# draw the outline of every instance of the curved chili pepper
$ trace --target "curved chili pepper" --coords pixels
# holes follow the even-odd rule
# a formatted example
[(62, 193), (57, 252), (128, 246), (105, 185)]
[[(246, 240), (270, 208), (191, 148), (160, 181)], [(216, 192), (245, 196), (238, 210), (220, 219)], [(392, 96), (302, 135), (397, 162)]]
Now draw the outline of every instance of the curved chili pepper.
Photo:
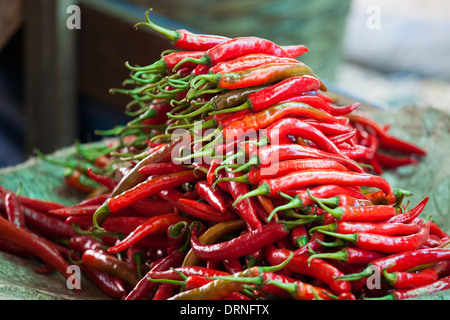
[[(330, 264), (320, 259), (312, 260), (308, 265), (308, 256), (304, 255), (295, 255), (293, 257), (289, 262), (285, 268), (294, 272), (319, 279), (325, 282), (333, 292), (338, 294), (352, 291), (351, 290), (351, 284), (347, 281), (340, 280), (335, 278), (345, 275), (342, 272)], [(271, 245), (266, 248), (266, 259), (271, 264), (278, 264), (286, 259), (292, 251), (285, 249), (277, 249)]]
[(416, 272), (401, 272), (403, 271), (388, 272), (389, 268), (385, 269), (382, 271), (384, 279), (389, 283), (389, 285), (396, 289), (403, 289), (414, 288), (419, 286), (426, 285), (437, 280), (438, 280), (440, 273), (447, 268), (447, 261), (442, 261), (432, 266)]
[(322, 259), (336, 259), (344, 262), (350, 264), (365, 265), (377, 259), (385, 257), (385, 254), (376, 251), (368, 250), (363, 249), (354, 247), (345, 247), (338, 251), (332, 252), (314, 253), (308, 257), (308, 261), (312, 261), (312, 260), (317, 258)]
[(395, 253), (418, 249), (424, 244), (428, 237), (430, 228), (429, 225), (425, 223), (416, 233), (403, 236), (389, 236), (366, 233), (342, 234), (321, 230), (318, 231), (326, 234), (332, 236), (349, 241), (359, 248), (370, 250), (373, 250), (385, 253)]
[[(240, 219), (236, 219), (218, 223), (212, 226), (201, 235), (198, 238), (199, 242), (205, 245), (216, 243), (218, 241), (224, 236), (230, 233), (243, 228), (246, 222)], [(192, 248), (191, 248), (184, 259), (182, 266), (194, 266), (198, 264), (200, 260), (196, 255)]]
[(4, 203), (8, 220), (12, 223), (17, 227), (22, 229), (26, 228), (25, 217), (23, 213), (20, 208), (20, 204), (19, 199), (16, 195), (15, 193), (9, 192), (5, 194)]
[(200, 287), (178, 293), (178, 294), (168, 299), (169, 300), (216, 300), (221, 299), (235, 292), (242, 291), (244, 288), (244, 282), (224, 280), (219, 279), (210, 282)]
[(385, 168), (390, 169), (394, 169), (402, 166), (411, 165), (418, 165), (419, 163), (416, 159), (410, 156), (404, 157), (389, 155), (385, 153), (377, 152), (375, 154), (375, 158), (382, 167)]
[(374, 272), (374, 268), (380, 271), (389, 267), (389, 272), (401, 271), (405, 271), (418, 266), (448, 260), (450, 256), (450, 249), (446, 248), (426, 248), (424, 249), (417, 249), (391, 254), (383, 258), (375, 260), (368, 264), (364, 270), (358, 273), (350, 274), (340, 277), (345, 280), (352, 281), (358, 280), (370, 276)]
[[(64, 278), (68, 279), (73, 275), (70, 271), (68, 262), (63, 257), (53, 243), (42, 238), (36, 236), (25, 230), (26, 229), (19, 228), (4, 218), (0, 216), (0, 235), (3, 239), (20, 247), (43, 260), (45, 263), (51, 266), (61, 274)], [(81, 293), (79, 289), (76, 289), (77, 293)]]
[(419, 223), (410, 222), (412, 223), (397, 223), (375, 222), (366, 222), (348, 221), (340, 220), (330, 224), (317, 226), (309, 229), (311, 233), (318, 230), (323, 230), (345, 234), (358, 233), (360, 232), (392, 236), (414, 234), (413, 233), (417, 232), (420, 227)]
[(207, 50), (204, 54), (202, 58), (197, 59), (187, 58), (183, 60), (184, 62), (188, 61), (203, 65), (214, 66), (223, 61), (231, 60), (240, 57), (250, 54), (259, 53), (263, 53), (281, 57), (285, 57), (292, 58), (280, 46), (269, 40), (257, 37), (239, 37), (237, 38), (233, 38), (217, 45)]
[(82, 261), (85, 266), (91, 267), (95, 269), (100, 270), (117, 277), (123, 280), (131, 286), (135, 286), (139, 281), (139, 279), (136, 270), (129, 264), (124, 261), (117, 259), (115, 256), (103, 253), (96, 250), (88, 249), (82, 255)]
[[(272, 83), (292, 77), (307, 75), (316, 77), (312, 70), (307, 66), (303, 64), (293, 63), (273, 63), (269, 64), (265, 64), (258, 67), (246, 69), (242, 71), (218, 73), (219, 74), (209, 74), (197, 76), (191, 84), (194, 89), (199, 87), (203, 84), (209, 82), (219, 88), (232, 90), (247, 87), (263, 85)], [(325, 85), (321, 83), (320, 89), (326, 91), (327, 89)]]
[(430, 197), (426, 197), (418, 204), (412, 209), (406, 212), (395, 215), (397, 216), (392, 217), (385, 222), (392, 223), (407, 223), (412, 221), (418, 217), (423, 210), (427, 203)]
[(184, 171), (150, 178), (140, 183), (133, 188), (125, 191), (117, 196), (109, 198), (95, 213), (93, 217), (94, 225), (99, 225), (96, 222), (97, 218), (105, 212), (109, 213), (114, 212), (130, 205), (136, 201), (143, 199), (156, 194), (160, 191), (166, 189), (179, 186), (187, 182), (191, 182), (197, 180), (198, 178), (192, 170)]
[(225, 201), (224, 197), (220, 189), (215, 188), (214, 190), (212, 189), (210, 184), (205, 180), (196, 183), (195, 188), (195, 190), (202, 199), (206, 201), (212, 206), (218, 210), (224, 213), (227, 209), (227, 205)]
[(215, 46), (228, 40), (228, 38), (222, 36), (210, 35), (204, 35), (194, 34), (183, 29), (177, 30), (171, 30), (161, 26), (154, 24), (149, 18), (149, 14), (152, 10), (147, 10), (145, 14), (146, 22), (142, 22), (135, 25), (135, 27), (142, 26), (146, 26), (154, 30), (163, 35), (175, 46), (182, 49), (189, 50), (207, 50)]
[[(401, 300), (405, 299), (414, 298), (425, 294), (429, 294), (440, 291), (445, 290), (450, 288), (450, 276), (448, 276), (437, 280), (431, 283), (417, 287), (409, 289), (401, 289), (392, 291), (384, 297), (374, 298), (369, 299), (386, 300)], [(368, 299), (370, 298), (365, 298)]]
[[(352, 133), (355, 129), (347, 125), (340, 123), (331, 123), (313, 119), (306, 118), (302, 121), (306, 122), (311, 125), (318, 129), (323, 133), (328, 136), (332, 136)], [(336, 119), (340, 121), (338, 117)]]
[(153, 217), (147, 220), (147, 221), (140, 225), (133, 231), (124, 239), (114, 246), (109, 248), (107, 252), (115, 253), (120, 252), (126, 249), (130, 246), (137, 243), (142, 239), (151, 234), (166, 233), (168, 228), (172, 225), (177, 223), (181, 221), (189, 221), (185, 217), (172, 213)]
[(314, 91), (318, 91), (322, 83), (317, 78), (310, 75), (303, 75), (301, 76), (295, 76), (284, 79), (258, 91), (250, 94), (245, 102), (239, 106), (221, 111), (218, 112), (233, 112), (250, 109), (256, 112), (262, 111), (275, 104), (282, 102), (288, 102), (283, 100), (285, 100), (296, 96), (305, 92)]
[(201, 259), (214, 261), (232, 258), (238, 258), (246, 255), (256, 250), (274, 242), (288, 235), (288, 232), (282, 224), (274, 222), (263, 226), (261, 231), (256, 230), (250, 231), (240, 236), (224, 242), (208, 245), (204, 245), (199, 242), (194, 229), (191, 233), (191, 246), (196, 256)]
[(335, 154), (343, 155), (336, 145), (319, 130), (298, 118), (283, 118), (269, 125), (264, 132), (270, 142), (282, 143), (291, 140), (286, 136), (290, 135), (295, 136), (300, 136), (305, 139), (310, 140), (320, 147), (324, 151)]
[(305, 171), (295, 172), (278, 178), (262, 180), (257, 188), (249, 192), (245, 195), (237, 199), (234, 204), (236, 204), (246, 198), (262, 194), (265, 195), (275, 196), (280, 192), (291, 189), (313, 185), (330, 184), (349, 186), (363, 186), (376, 187), (387, 193), (389, 193), (391, 189), (389, 184), (384, 178), (367, 174), (329, 170), (311, 170), (309, 171)]

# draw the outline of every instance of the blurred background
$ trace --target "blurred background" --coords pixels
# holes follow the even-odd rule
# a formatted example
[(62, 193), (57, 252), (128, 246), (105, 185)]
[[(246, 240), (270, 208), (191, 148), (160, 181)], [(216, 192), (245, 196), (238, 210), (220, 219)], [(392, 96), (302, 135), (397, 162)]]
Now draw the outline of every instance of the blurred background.
[(153, 8), (152, 21), (171, 29), (187, 29), (193, 32), (216, 34), (232, 37), (245, 36), (261, 36), (282, 45), (305, 44), (311, 51), (300, 58), (334, 89), (349, 96), (380, 108), (399, 108), (413, 105), (436, 108), (450, 113), (450, 2), (446, 0), (338, 0), (141, 0), (0, 0), (0, 168), (24, 162), (36, 149), (49, 153), (78, 141), (89, 142), (99, 139), (93, 132), (98, 129), (108, 129), (128, 121), (123, 112), (128, 99), (122, 96), (109, 94), (108, 89), (120, 87), (128, 72), (124, 65), (125, 60), (137, 65), (148, 65), (159, 59), (162, 51), (173, 47), (168, 41), (151, 30), (133, 28), (134, 24), (143, 20), (146, 9)]

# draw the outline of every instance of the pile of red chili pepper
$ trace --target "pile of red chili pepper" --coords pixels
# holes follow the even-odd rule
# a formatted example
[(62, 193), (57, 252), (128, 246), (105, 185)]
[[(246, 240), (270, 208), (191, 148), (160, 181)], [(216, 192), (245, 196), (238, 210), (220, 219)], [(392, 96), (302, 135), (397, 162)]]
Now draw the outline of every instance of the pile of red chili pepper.
[(76, 155), (69, 161), (56, 160), (43, 155), (44, 159), (65, 165), (70, 171), (65, 180), (70, 185), (90, 195), (72, 207), (26, 197), (6, 189), (1, 190), (0, 242), (2, 249), (19, 255), (39, 257), (46, 264), (39, 272), (57, 271), (69, 278), (67, 266), (74, 263), (108, 296), (119, 299), (134, 300), (221, 299), (234, 300), (301, 299), (403, 299), (450, 288), (450, 236), (424, 214), (428, 196), (413, 207), (407, 199), (413, 193), (390, 185), (380, 174), (405, 165), (415, 165), (426, 152), (417, 146), (395, 137), (358, 109), (358, 104), (340, 106), (326, 94), (327, 88), (308, 66), (297, 59), (309, 50), (303, 45), (279, 46), (271, 41), (255, 37), (230, 38), (196, 34), (183, 30), (172, 31), (152, 23), (147, 12), (146, 21), (137, 25), (150, 27), (168, 38), (176, 49), (162, 52), (161, 59), (147, 66), (126, 65), (131, 72), (123, 87), (112, 92), (130, 95), (131, 101), (125, 112), (133, 118), (128, 124), (98, 133), (111, 137), (100, 148), (78, 145)]

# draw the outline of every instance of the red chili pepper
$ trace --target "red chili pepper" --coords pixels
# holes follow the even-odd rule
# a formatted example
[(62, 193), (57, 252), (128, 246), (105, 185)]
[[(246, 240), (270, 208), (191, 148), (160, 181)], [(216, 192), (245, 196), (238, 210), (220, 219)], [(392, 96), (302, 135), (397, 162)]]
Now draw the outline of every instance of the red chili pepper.
[[(42, 238), (34, 235), (24, 229), (19, 228), (4, 218), (0, 216), (0, 235), (3, 239), (20, 247), (38, 257), (58, 271), (64, 278), (69, 279), (73, 275), (70, 271), (68, 262), (64, 259), (56, 247), (53, 243)], [(80, 289), (74, 289), (79, 293), (80, 293)]]
[(244, 118), (244, 119), (232, 122), (228, 127), (224, 127), (222, 131), (223, 136), (229, 141), (233, 138), (238, 137), (246, 132), (258, 131), (267, 127), (273, 123), (287, 116), (296, 117), (302, 117), (314, 119), (330, 123), (339, 123), (341, 120), (332, 116), (324, 111), (312, 107), (307, 104), (295, 102), (287, 102), (273, 105), (264, 110)]
[(180, 172), (159, 176), (154, 178), (150, 178), (140, 183), (133, 188), (129, 189), (114, 197), (108, 199), (96, 212), (93, 217), (95, 226), (96, 217), (103, 214), (103, 212), (113, 212), (128, 206), (137, 201), (156, 194), (160, 191), (166, 189), (179, 186), (184, 183), (191, 182), (198, 179), (198, 178), (191, 169), (186, 171)]
[(253, 53), (237, 57), (234, 59), (220, 62), (214, 66), (210, 68), (211, 73), (233, 72), (246, 70), (246, 69), (260, 66), (264, 64), (273, 63), (296, 63), (301, 64), (301, 62), (290, 57), (281, 57), (269, 54), (259, 53)]
[[(202, 57), (204, 53), (204, 49), (200, 51), (179, 51), (173, 52), (163, 56), (160, 60), (158, 60), (150, 65), (142, 67), (132, 67), (127, 63), (128, 68), (133, 71), (144, 71), (148, 73), (170, 74), (176, 65), (181, 61), (186, 58), (190, 58), (197, 59)], [(198, 65), (190, 62), (185, 62), (178, 67), (182, 68), (186, 68), (192, 71)]]
[[(306, 118), (302, 121), (306, 122), (311, 125), (318, 129), (323, 133), (328, 136), (332, 136), (344, 134), (348, 134), (354, 132), (355, 129), (347, 125), (346, 125), (339, 123), (331, 123), (313, 119)], [(336, 117), (336, 121), (340, 121), (340, 119)]]
[(309, 50), (306, 46), (302, 45), (291, 45), (289, 46), (282, 46), (282, 47), (291, 57), (296, 58), (302, 55), (307, 52), (309, 52)]
[(395, 204), (401, 197), (411, 196), (412, 194), (411, 192), (406, 190), (395, 188), (394, 187), (389, 194), (386, 194), (382, 191), (376, 191), (371, 193), (367, 193), (366, 196), (373, 204), (378, 205), (378, 204), (387, 205)]
[(250, 54), (260, 53), (273, 55), (275, 56), (292, 58), (280, 46), (269, 40), (257, 37), (240, 37), (236, 38), (233, 38), (217, 45), (207, 50), (204, 54), (202, 58), (196, 59), (192, 59), (188, 58), (183, 60), (205, 65), (214, 66), (221, 62), (230, 60)]
[(308, 233), (305, 226), (303, 225), (298, 225), (291, 230), (290, 235), (292, 243), (298, 248), (302, 247), (308, 243), (309, 238)]
[(146, 26), (154, 30), (163, 35), (175, 46), (182, 49), (187, 50), (207, 50), (215, 46), (228, 40), (228, 38), (220, 36), (212, 35), (201, 35), (192, 33), (182, 29), (176, 30), (171, 30), (161, 26), (154, 24), (149, 18), (150, 9), (145, 13), (146, 22), (137, 23), (135, 27), (142, 26)]
[(413, 222), (409, 223), (398, 223), (376, 222), (367, 222), (347, 221), (341, 220), (330, 224), (318, 226), (311, 228), (309, 232), (313, 232), (317, 230), (324, 230), (344, 234), (361, 233), (359, 232), (368, 233), (392, 236), (413, 234), (413, 233), (417, 232), (420, 227), (418, 223)]
[(430, 197), (426, 197), (415, 207), (407, 212), (401, 213), (387, 220), (386, 222), (391, 223), (407, 223), (412, 221), (418, 217), (423, 210), (427, 203)]
[[(30, 208), (44, 213), (52, 209), (57, 209), (65, 207), (64, 205), (56, 202), (43, 200), (27, 197), (23, 195), (16, 194), (21, 205), (25, 206)], [(4, 194), (11, 193), (12, 191), (2, 186), (0, 186), (0, 198), (4, 198)]]
[(151, 268), (147, 273), (134, 287), (124, 299), (125, 300), (141, 300), (147, 297), (152, 294), (152, 290), (158, 285), (154, 282), (148, 281), (148, 277), (151, 277), (152, 272), (169, 270), (171, 268), (177, 268), (182, 263), (184, 256), (184, 249), (179, 249), (175, 250), (168, 255), (157, 262)]
[(136, 270), (129, 264), (124, 261), (120, 260), (114, 256), (97, 251), (96, 250), (88, 249), (82, 255), (82, 260), (83, 264), (89, 267), (102, 271), (119, 278), (126, 282), (128, 284), (134, 287), (139, 281), (139, 279)]
[(288, 137), (289, 135), (298, 136), (311, 141), (318, 145), (320, 149), (333, 154), (338, 154), (343, 156), (342, 152), (338, 149), (334, 143), (329, 139), (319, 130), (298, 118), (291, 118), (287, 117), (279, 120), (268, 126), (264, 132), (271, 143), (282, 143), (291, 141)]
[(414, 158), (410, 156), (405, 157), (402, 157), (390, 155), (383, 153), (378, 152), (375, 154), (375, 158), (378, 162), (383, 168), (394, 169), (402, 166), (411, 165), (418, 165), (419, 162)]
[(87, 250), (96, 250), (100, 252), (106, 253), (106, 246), (100, 241), (93, 237), (89, 235), (75, 235), (70, 238), (69, 243), (69, 248), (81, 254)]
[(262, 286), (261, 290), (266, 291), (273, 294), (276, 294), (283, 297), (285, 295), (278, 293), (278, 294), (274, 292), (273, 287), (278, 288), (288, 293), (290, 297), (296, 300), (314, 300), (318, 299), (323, 300), (332, 300), (332, 295), (330, 291), (326, 289), (312, 285), (306, 282), (290, 278), (280, 275), (273, 273), (266, 273), (262, 276), (264, 280), (264, 286)]
[[(287, 160), (302, 159), (306, 158), (319, 159), (334, 160), (344, 165), (349, 169), (361, 174), (365, 174), (364, 171), (355, 161), (339, 155), (330, 153), (316, 148), (290, 143), (265, 146), (257, 149), (256, 153), (251, 156), (247, 163), (244, 164), (238, 168), (233, 170), (233, 172), (239, 172), (252, 166), (267, 167), (279, 162)], [(345, 172), (341, 173), (345, 175)]]
[(423, 249), (419, 249), (407, 250), (392, 254), (380, 259), (375, 260), (368, 264), (364, 270), (358, 273), (350, 274), (340, 277), (345, 280), (352, 281), (358, 280), (372, 275), (375, 270), (381, 271), (389, 267), (389, 272), (406, 271), (417, 266), (449, 260), (450, 254), (450, 249), (446, 248), (427, 248)]
[(142, 167), (139, 171), (140, 172), (147, 175), (162, 175), (186, 171), (186, 168), (181, 165), (173, 163), (155, 163), (153, 164), (149, 164)]
[(177, 202), (176, 206), (183, 212), (192, 216), (196, 218), (212, 222), (221, 222), (231, 220), (236, 218), (236, 215), (231, 211), (227, 209), (225, 212), (222, 212), (209, 205), (193, 200), (184, 198), (180, 198)]
[(372, 250), (384, 253), (395, 253), (418, 249), (425, 243), (429, 235), (429, 224), (423, 224), (416, 233), (403, 236), (389, 236), (366, 233), (343, 234), (319, 230), (318, 231), (326, 234), (332, 236), (346, 240), (352, 243), (356, 246), (363, 249)]
[(305, 255), (311, 250), (315, 251), (315, 250), (319, 249), (322, 245), (322, 241), (323, 241), (325, 237), (323, 233), (317, 232), (313, 232), (307, 243), (303, 246), (299, 248), (294, 251), (294, 256), (301, 255)]
[(225, 242), (209, 245), (203, 245), (199, 242), (194, 229), (191, 233), (191, 247), (197, 257), (201, 259), (214, 261), (242, 257), (258, 249), (266, 246), (288, 235), (288, 232), (283, 225), (275, 222), (263, 226), (261, 231), (256, 230), (250, 231), (242, 235)]
[(25, 217), (23, 213), (20, 208), (20, 204), (19, 199), (16, 195), (15, 193), (9, 192), (5, 194), (4, 202), (7, 216), (8, 220), (16, 226), (16, 227), (24, 229), (26, 228)]
[(283, 100), (285, 100), (306, 92), (319, 90), (321, 83), (318, 79), (310, 75), (305, 75), (301, 76), (295, 76), (287, 78), (260, 90), (250, 94), (248, 97), (247, 101), (239, 106), (221, 111), (215, 112), (216, 113), (242, 111), (240, 110), (250, 109), (256, 112), (262, 111), (275, 104), (282, 102), (288, 102)]
[[(241, 217), (247, 224), (248, 229), (251, 230), (255, 229), (261, 231), (262, 229), (262, 223), (257, 214), (255, 210), (253, 201), (252, 199), (248, 199), (235, 206), (232, 207), (236, 207)], [(230, 194), (233, 198), (235, 200), (247, 193), (249, 191), (249, 187), (247, 184), (231, 181), (220, 183), (219, 186)], [(227, 177), (234, 179), (242, 174), (238, 173), (227, 172)]]
[(438, 280), (440, 273), (446, 269), (448, 262), (446, 261), (442, 261), (432, 266), (416, 272), (405, 272), (403, 271), (389, 272), (389, 268), (383, 270), (383, 274), (384, 278), (388, 281), (389, 285), (396, 289), (404, 289), (413, 288), (431, 283)]
[(310, 196), (313, 200), (317, 202), (320, 207), (325, 210), (335, 218), (339, 220), (350, 221), (362, 221), (366, 222), (379, 221), (385, 220), (395, 216), (397, 213), (396, 208), (391, 206), (381, 205), (367, 205), (363, 206), (345, 205), (339, 206), (333, 209), (330, 208), (324, 204), (323, 200), (315, 197), (310, 194)]
[(350, 264), (365, 265), (377, 259), (385, 257), (385, 254), (376, 251), (368, 250), (363, 249), (354, 247), (345, 247), (338, 251), (333, 252), (315, 253), (308, 257), (308, 262), (318, 258), (321, 259), (336, 259), (344, 262)]
[(168, 228), (172, 225), (177, 223), (181, 221), (189, 221), (184, 217), (173, 213), (171, 214), (167, 214), (154, 217), (151, 218), (139, 226), (133, 231), (124, 239), (114, 246), (108, 249), (108, 252), (115, 253), (120, 252), (126, 249), (130, 246), (138, 242), (147, 236), (152, 235), (150, 234), (166, 233)]
[(205, 180), (196, 183), (195, 190), (201, 198), (209, 203), (213, 207), (221, 212), (225, 212), (227, 209), (227, 204), (225, 200), (221, 190), (217, 188), (212, 189), (210, 184)]
[(257, 188), (249, 192), (236, 200), (235, 204), (249, 197), (255, 196), (260, 194), (273, 196), (277, 195), (280, 191), (283, 192), (287, 190), (301, 187), (325, 184), (333, 184), (347, 186), (366, 186), (379, 188), (386, 193), (389, 193), (391, 189), (389, 184), (384, 178), (367, 174), (329, 170), (312, 170), (308, 171), (301, 171), (292, 173), (278, 178), (262, 180)]
[[(258, 67), (246, 69), (242, 71), (218, 73), (219, 74), (209, 74), (197, 76), (191, 83), (192, 88), (196, 90), (204, 84), (209, 82), (219, 88), (227, 89), (231, 90), (236, 89), (264, 85), (277, 82), (288, 78), (306, 75), (317, 77), (307, 65), (296, 63), (272, 63), (270, 64), (265, 64)], [(321, 83), (320, 89), (326, 91), (327, 89), (325, 85)]]
[[(308, 263), (308, 256), (304, 255), (294, 255), (285, 268), (294, 272), (319, 279), (325, 282), (330, 288), (334, 292), (338, 294), (352, 291), (351, 290), (351, 286), (349, 282), (336, 279), (338, 277), (343, 276), (343, 273), (330, 264), (320, 259), (315, 259)], [(287, 259), (292, 251), (285, 249), (277, 249), (273, 246), (268, 246), (266, 249), (266, 259), (271, 265), (278, 264)]]
[(122, 280), (116, 277), (104, 272), (91, 268), (81, 265), (82, 274), (86, 275), (89, 280), (98, 288), (109, 297), (117, 299), (122, 299), (127, 293), (127, 291)]

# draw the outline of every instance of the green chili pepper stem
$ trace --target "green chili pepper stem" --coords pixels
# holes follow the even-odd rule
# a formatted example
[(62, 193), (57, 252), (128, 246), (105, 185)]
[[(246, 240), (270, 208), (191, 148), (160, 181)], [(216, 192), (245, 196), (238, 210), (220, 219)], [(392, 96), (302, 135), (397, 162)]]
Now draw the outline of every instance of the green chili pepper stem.
[(413, 196), (414, 194), (410, 191), (398, 188), (393, 188), (395, 189), (392, 189), (393, 194), (397, 197), (399, 197), (403, 195), (406, 196)]
[(309, 240), (307, 236), (303, 235), (295, 239), (295, 243), (296, 247), (300, 248), (307, 244)]
[(199, 108), (193, 112), (187, 114), (179, 115), (175, 115), (170, 113), (166, 113), (168, 117), (176, 119), (191, 118), (213, 109), (211, 101), (208, 102), (208, 103), (203, 106)]
[(125, 62), (125, 65), (129, 70), (134, 71), (143, 71), (157, 73), (165, 73), (166, 71), (166, 65), (164, 61), (165, 60), (160, 59), (162, 60), (158, 60), (152, 64), (149, 65), (144, 67), (134, 67), (129, 64), (127, 60), (127, 62)]
[(338, 208), (332, 209), (330, 208), (322, 202), (322, 199), (320, 199), (311, 195), (310, 189), (307, 189), (307, 192), (310, 198), (316, 202), (317, 202), (320, 207), (325, 210), (333, 216), (334, 218), (339, 219), (340, 219), (343, 213), (343, 212), (342, 208), (336, 207)]
[(305, 216), (296, 220), (288, 220), (290, 221), (284, 220), (278, 220), (278, 222), (283, 224), (288, 230), (290, 230), (296, 227), (296, 226), (305, 224), (313, 222), (315, 219), (316, 221), (317, 216), (313, 215), (309, 217), (307, 216)]
[(333, 232), (335, 232), (337, 228), (337, 224), (335, 223), (330, 223), (332, 224), (323, 225), (319, 225), (315, 227), (310, 228), (308, 232), (310, 234), (308, 235), (312, 235), (315, 231), (325, 230)]
[(387, 282), (391, 285), (393, 285), (395, 284), (397, 280), (397, 276), (393, 273), (388, 272), (387, 269), (388, 269), (394, 266), (394, 264), (391, 265), (387, 267), (382, 269), (382, 272), (383, 276)]
[(140, 26), (146, 26), (154, 30), (163, 35), (170, 41), (174, 43), (178, 40), (180, 36), (179, 32), (171, 30), (161, 26), (155, 24), (149, 19), (149, 15), (152, 10), (153, 9), (148, 9), (145, 14), (145, 18), (147, 22), (142, 22), (138, 23), (133, 26), (137, 29)]
[(279, 206), (274, 209), (270, 214), (267, 219), (267, 221), (270, 221), (275, 214), (276, 212), (291, 209), (297, 208), (302, 206), (303, 205), (303, 201), (297, 196), (295, 196), (290, 202), (284, 205)]
[(366, 300), (396, 300), (395, 295), (391, 293), (384, 296), (380, 297), (364, 297), (361, 299)]
[(177, 223), (170, 226), (168, 229), (169, 234), (173, 237), (176, 238), (180, 237), (189, 227), (187, 222), (185, 221), (181, 221)]
[[(111, 212), (108, 207), (108, 205), (109, 204), (105, 203), (99, 207), (95, 212), (93, 216), (93, 223), (95, 228), (101, 230), (105, 230), (99, 225), (108, 217)], [(100, 220), (100, 224), (99, 223)]]
[(310, 256), (307, 261), (308, 265), (309, 264), (311, 260), (316, 258), (323, 259), (332, 259), (346, 262), (348, 258), (348, 254), (346, 250), (344, 249), (342, 249), (342, 250), (330, 253), (315, 253)]
[(334, 237), (349, 241), (349, 242), (353, 243), (357, 241), (358, 235), (359, 234), (343, 234), (332, 232), (325, 230), (317, 230), (320, 232)]
[(247, 198), (260, 195), (269, 195), (270, 193), (270, 187), (267, 183), (263, 183), (257, 188), (243, 195), (234, 201), (233, 206), (234, 207), (241, 201)]
[(251, 103), (248, 101), (243, 104), (239, 106), (225, 109), (215, 111), (208, 113), (211, 115), (227, 113), (232, 113), (252, 108)]
[(294, 283), (284, 283), (279, 281), (273, 280), (267, 280), (264, 284), (271, 285), (269, 284), (274, 285), (284, 290), (290, 294), (291, 296), (295, 294), (297, 290), (297, 285)]
[(181, 280), (166, 279), (162, 279), (147, 277), (147, 280), (152, 282), (161, 283), (165, 283), (172, 284), (180, 286), (183, 286), (185, 283), (185, 281)]
[(231, 171), (235, 173), (237, 172), (241, 172), (250, 168), (253, 166), (257, 166), (259, 163), (259, 158), (256, 156), (254, 156), (250, 158), (248, 162), (242, 165), (236, 169), (235, 169)]

